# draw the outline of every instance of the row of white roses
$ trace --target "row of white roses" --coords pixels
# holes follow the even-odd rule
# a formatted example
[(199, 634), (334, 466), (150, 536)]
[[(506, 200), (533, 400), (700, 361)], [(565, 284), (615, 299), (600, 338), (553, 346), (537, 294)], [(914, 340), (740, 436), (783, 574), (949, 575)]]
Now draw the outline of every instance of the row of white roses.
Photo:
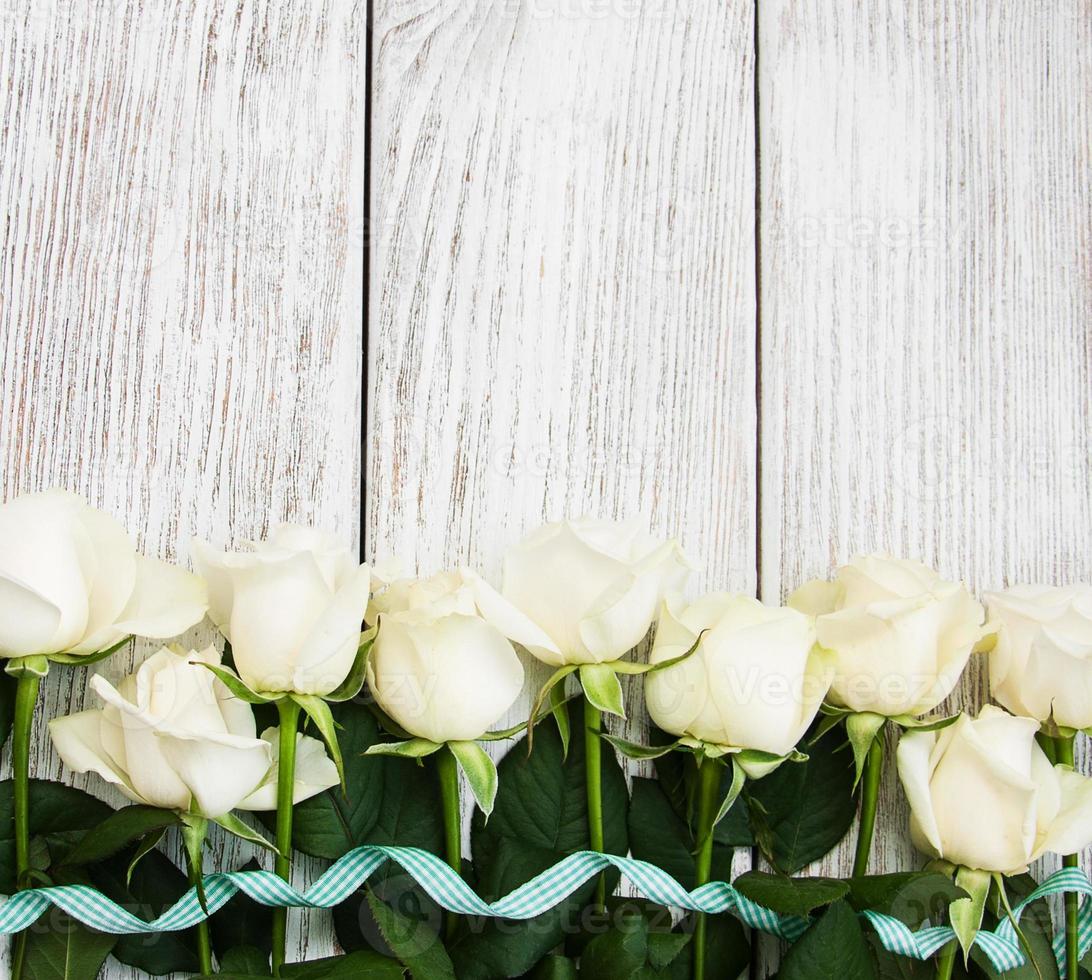
[[(952, 692), (975, 647), (989, 646), (992, 695), (1013, 714), (990, 707), (939, 732), (909, 732), (900, 739), (898, 766), (912, 807), (914, 840), (923, 851), (966, 866), (1006, 872), (1018, 870), (1043, 851), (1075, 852), (1092, 840), (1092, 781), (1050, 762), (1034, 740), (1041, 724), (1080, 729), (1092, 726), (1092, 588), (1023, 587), (986, 595), (990, 616), (965, 588), (914, 562), (865, 556), (840, 569), (834, 582), (810, 582), (778, 609), (741, 595), (712, 594), (687, 605), (676, 598), (689, 568), (677, 544), (655, 540), (637, 524), (580, 520), (545, 526), (507, 554), (501, 593), (467, 569), (418, 580), (376, 575), (326, 535), (293, 525), (278, 528), (248, 553), (225, 553), (195, 541), (193, 556), (202, 578), (138, 555), (121, 526), (71, 495), (54, 492), (17, 498), (0, 508), (0, 657), (92, 654), (129, 635), (167, 638), (209, 616), (231, 644), (236, 672), (253, 691), (327, 695), (343, 682), (357, 656), (362, 620), (380, 625), (366, 669), (375, 701), (408, 733), (435, 743), (477, 740), (508, 711), (523, 689), (524, 671), (513, 642), (550, 665), (616, 663), (644, 637), (659, 612), (652, 664), (694, 654), (645, 678), (650, 717), (663, 729), (702, 745), (786, 755), (798, 743), (824, 702), (852, 712), (910, 720), (934, 709)], [(264, 809), (275, 807), (276, 747), (272, 729), (257, 736), (252, 710), (201, 665), (221, 662), (216, 649), (185, 655), (164, 648), (116, 687), (98, 675), (91, 684), (106, 706), (53, 721), (50, 732), (65, 762), (76, 771), (94, 770), (133, 799), (213, 817), (235, 808)], [(299, 736), (296, 801), (337, 783), (337, 771), (318, 741)], [(771, 680), (798, 696), (755, 696)]]

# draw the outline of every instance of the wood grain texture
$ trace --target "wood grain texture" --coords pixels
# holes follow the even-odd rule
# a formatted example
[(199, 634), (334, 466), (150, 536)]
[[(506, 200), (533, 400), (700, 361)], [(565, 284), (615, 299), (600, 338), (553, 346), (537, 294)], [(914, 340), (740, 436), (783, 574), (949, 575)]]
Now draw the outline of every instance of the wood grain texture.
[[(763, 0), (759, 5), (762, 250), (761, 328), (762, 592), (771, 601), (856, 554), (877, 549), (923, 560), (978, 591), (1024, 582), (1086, 582), (1092, 574), (1092, 500), (1090, 490), (1092, 254), (1089, 134), (1092, 130), (1092, 7), (1088, 0), (1019, 0), (999, 6), (964, 0), (875, 0), (857, 5), (825, 0)], [(911, 868), (918, 860), (907, 839), (907, 810), (892, 770), (884, 784), (872, 869)], [(987, 693), (986, 665), (975, 662), (948, 706), (978, 707)], [(852, 838), (815, 870), (840, 875), (852, 864)]]
[[(363, 180), (364, 3), (343, 0), (298, 4), (285, 0), (28, 1), (0, 5), (0, 196), (4, 209), (0, 266), (0, 478), (3, 496), (59, 484), (78, 491), (123, 520), (149, 553), (184, 561), (191, 533), (225, 543), (253, 537), (281, 519), (311, 520), (354, 538), (358, 518)], [(86, 670), (54, 670), (35, 726), (35, 775), (68, 780), (116, 803), (101, 781), (65, 773), (45, 734), (44, 719), (89, 705)], [(305, 932), (297, 915), (289, 958), (324, 955), (333, 936), (326, 918), (313, 915)], [(245, 852), (219, 837), (209, 863), (236, 867)], [(123, 674), (133, 660), (126, 655), (109, 664), (109, 675)], [(319, 865), (304, 861), (300, 881), (313, 880)], [(111, 979), (137, 975), (113, 962)], [(198, 630), (194, 642), (208, 642), (212, 633)]]
[[(756, 576), (752, 19), (751, 3), (610, 3), (386, 0), (376, 11), (373, 175), (374, 271), (369, 327), (369, 412), (366, 533), (373, 555), (395, 554), (423, 573), (467, 562), (497, 581), (504, 549), (545, 521), (588, 513), (611, 518), (643, 513), (658, 531), (679, 537), (699, 568), (694, 587), (754, 591)], [(548, 672), (530, 664), (526, 696), (509, 715), (519, 722)], [(630, 732), (639, 735), (645, 718), (639, 688), (629, 688)]]

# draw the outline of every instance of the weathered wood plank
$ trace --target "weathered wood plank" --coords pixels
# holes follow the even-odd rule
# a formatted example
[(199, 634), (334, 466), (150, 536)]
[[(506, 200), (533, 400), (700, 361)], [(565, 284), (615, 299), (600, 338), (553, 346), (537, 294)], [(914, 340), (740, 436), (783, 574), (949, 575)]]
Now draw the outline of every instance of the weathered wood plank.
[[(761, 380), (762, 511), (761, 578), (764, 596), (773, 599), (858, 552), (879, 549), (919, 558), (979, 591), (1024, 581), (1085, 582), (1092, 574), (1090, 477), (1092, 256), (1088, 231), (1092, 214), (1088, 134), (1092, 129), (1092, 7), (1087, 0), (993, 4), (931, 0), (846, 4), (828, 0), (764, 0), (759, 5), (759, 83), (762, 209)], [(906, 835), (906, 806), (892, 772), (884, 786), (872, 869), (895, 870), (917, 861)], [(985, 665), (974, 665), (951, 705), (978, 706), (987, 690)], [(816, 870), (844, 874), (852, 862), (851, 840)]]
[[(590, 513), (614, 518), (644, 512), (659, 531), (679, 536), (701, 569), (693, 586), (753, 591), (755, 584), (755, 467), (752, 14), (751, 3), (596, 4), (390, 0), (377, 4), (373, 162), (375, 241), (370, 325), (366, 532), (372, 554), (397, 554), (424, 573), (465, 561), (497, 580), (504, 548), (545, 520)], [(633, 688), (631, 731), (640, 731), (645, 717), (637, 688)], [(530, 708), (526, 697), (510, 713), (518, 721)], [(531, 669), (528, 694), (546, 675)]]
[[(5, 206), (0, 274), (0, 484), (4, 496), (53, 485), (67, 485), (123, 519), (150, 553), (184, 560), (191, 533), (226, 542), (257, 536), (273, 521), (295, 519), (325, 524), (353, 539), (358, 515), (363, 171), (364, 3), (347, 0), (308, 3), (207, 0), (123, 4), (100, 2), (5, 4), (0, 16), (0, 198)], [(69, 780), (107, 798), (102, 782), (64, 774), (44, 732), (45, 718), (89, 704), (85, 671), (57, 671), (50, 677), (36, 727), (35, 774)], [(328, 952), (333, 934), (325, 917), (315, 916), (290, 936), (291, 959)], [(239, 847), (218, 845), (210, 861), (234, 867), (241, 859)], [(314, 878), (318, 863), (304, 863), (300, 881)], [(129, 657), (107, 667), (112, 676), (128, 669)], [(136, 975), (114, 963), (109, 977)]]

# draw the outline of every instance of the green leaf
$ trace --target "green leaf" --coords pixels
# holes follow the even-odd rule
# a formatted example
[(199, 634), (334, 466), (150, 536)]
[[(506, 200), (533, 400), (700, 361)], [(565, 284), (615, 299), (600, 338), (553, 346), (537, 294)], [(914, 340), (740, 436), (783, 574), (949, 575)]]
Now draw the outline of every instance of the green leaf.
[(117, 853), (135, 841), (171, 826), (179, 825), (178, 815), (173, 811), (142, 805), (135, 805), (125, 807), (113, 813), (86, 834), (63, 858), (63, 863), (71, 866), (98, 862)]
[[(695, 794), (697, 787), (697, 759), (692, 753), (679, 752), (660, 757), (655, 763), (657, 779), (675, 813), (692, 828), (696, 817)], [(727, 847), (752, 847), (755, 843), (749, 822), (747, 806), (734, 806), (714, 828), (714, 839), (717, 844)], [(720, 793), (722, 799), (729, 793), (735, 774), (731, 767), (725, 766), (721, 781)], [(650, 742), (658, 745), (669, 737), (654, 728), (650, 734)]]
[(646, 965), (648, 957), (648, 933), (647, 926), (641, 917), (625, 919), (621, 924), (595, 937), (586, 947), (581, 958), (581, 972), (590, 977), (623, 980), (634, 977)]
[(662, 970), (678, 960), (679, 955), (690, 945), (693, 936), (688, 933), (674, 932), (672, 933), (650, 933), (648, 937), (648, 965), (655, 970)]
[[(286, 980), (362, 980), (400, 980), (405, 977), (406, 971), (398, 962), (373, 951), (368, 950), (310, 961), (288, 964), (282, 967), (280, 976)], [(193, 980), (266, 980), (271, 974), (267, 971), (258, 974), (223, 971), (212, 975), (201, 975)]]
[[(281, 969), (281, 977), (285, 980), (362, 980), (399, 980), (406, 975), (405, 969), (396, 961), (369, 950), (307, 962), (287, 965)], [(421, 974), (421, 978), (427, 978), (428, 974)]]
[(622, 690), (618, 677), (611, 664), (585, 664), (580, 667), (579, 675), (582, 687), (589, 702), (600, 711), (626, 718)]
[[(714, 975), (728, 980), (745, 977), (751, 963), (751, 948), (745, 928), (737, 918), (729, 913), (707, 916), (706, 956), (708, 964), (716, 964), (717, 971)], [(689, 972), (682, 975), (689, 979)]]
[(893, 953), (885, 949), (875, 933), (865, 933), (876, 972), (877, 980), (935, 980), (935, 964), (933, 960), (921, 961)]
[(966, 892), (969, 897), (957, 900), (950, 905), (949, 910), (950, 921), (962, 948), (965, 960), (969, 956), (971, 945), (981, 925), (987, 897), (991, 886), (992, 878), (989, 872), (960, 867), (956, 875), (955, 883)]
[(766, 908), (784, 915), (807, 917), (814, 909), (829, 905), (842, 899), (850, 892), (849, 882), (836, 879), (816, 877), (792, 878), (760, 871), (750, 871), (739, 876), (733, 883), (734, 887), (747, 898)]
[(950, 902), (968, 896), (947, 876), (938, 872), (924, 871), (858, 877), (849, 880), (849, 900), (857, 911), (872, 910), (895, 917), (912, 929), (916, 929), (927, 920), (940, 923), (944, 922)]
[(751, 827), (760, 849), (775, 868), (785, 874), (793, 874), (830, 851), (845, 835), (854, 822), (857, 802), (853, 794), (854, 768), (846, 754), (835, 752), (842, 739), (833, 730), (812, 744), (808, 762), (783, 766), (762, 780), (748, 784), (745, 793)]
[(452, 962), (437, 934), (429, 929), (419, 921), (403, 915), (381, 901), (373, 892), (369, 891), (367, 896), (369, 906), (384, 939), (399, 962), (408, 968), (413, 976), (437, 980), (455, 980), (456, 976)]
[(475, 741), (456, 741), (448, 743), (448, 747), (465, 775), (479, 807), (487, 819), (492, 812), (498, 788), (498, 775), (496, 766), (492, 759)]
[(814, 980), (818, 977), (836, 977), (840, 980), (876, 980), (876, 971), (862, 929), (854, 912), (846, 902), (840, 901), (832, 905), (823, 916), (805, 932), (798, 942), (789, 949), (778, 975), (779, 980)]
[[(405, 969), (397, 962), (376, 952), (369, 950), (307, 962), (287, 965), (282, 968), (281, 977), (285, 980), (362, 980), (399, 980), (406, 975)], [(421, 974), (421, 978), (428, 978), (429, 974)]]
[(26, 980), (89, 980), (98, 976), (118, 937), (94, 931), (71, 918), (58, 909), (47, 916), (50, 924), (49, 929), (31, 928), (28, 933), (23, 975)]
[[(572, 746), (565, 758), (560, 735), (553, 726), (544, 726), (536, 738), (534, 753), (528, 756), (520, 743), (513, 746), (499, 763), (499, 787), (493, 812), (488, 822), (476, 811), (472, 823), (472, 842), (478, 893), (493, 901), (548, 868), (568, 854), (588, 848), (586, 789), (584, 779), (583, 724), (571, 724)], [(564, 938), (566, 925), (579, 917), (580, 911), (594, 892), (594, 882), (589, 882), (570, 898), (535, 919), (524, 922), (488, 920), (477, 930), (462, 936), (449, 948), (460, 980), (518, 976), (528, 971)], [(602, 753), (604, 839), (607, 852), (625, 854), (629, 846), (626, 828), (627, 791), (625, 779), (612, 752)], [(569, 720), (583, 706), (568, 705)]]
[[(149, 851), (127, 876), (137, 848), (132, 847), (104, 861), (89, 867), (92, 883), (111, 899), (138, 916), (150, 920), (167, 910), (189, 888), (186, 876), (162, 853), (155, 850)], [(193, 930), (185, 930), (150, 934), (120, 935), (113, 950), (114, 957), (125, 964), (154, 975), (176, 972), (189, 973), (199, 969)]]
[(390, 743), (375, 743), (366, 750), (365, 755), (377, 756), (382, 755), (416, 759), (426, 757), (433, 754), (441, 749), (444, 745), (422, 738), (415, 738), (410, 740)]
[(324, 700), (334, 703), (339, 703), (355, 699), (362, 689), (366, 679), (367, 664), (379, 627), (372, 627), (361, 635), (361, 640), (356, 656), (348, 674), (341, 684), (330, 694), (325, 695)]
[(270, 959), (269, 952), (250, 946), (236, 946), (219, 958), (219, 973), (224, 974), (238, 974), (252, 976), (266, 977), (271, 976)]
[(344, 765), (335, 723), (329, 705), (322, 699), (314, 695), (292, 694), (292, 699), (300, 706), (315, 725), (328, 750), (337, 770), (343, 792), (347, 792)]
[[(294, 809), (293, 845), (311, 856), (334, 860), (361, 844), (397, 844), (419, 847), (439, 854), (443, 846), (443, 829), (438, 784), (431, 759), (420, 766), (406, 765), (402, 759), (364, 754), (382, 738), (375, 718), (366, 708), (355, 702), (346, 702), (332, 707), (333, 718), (341, 726), (339, 735), (344, 753), (348, 796), (335, 787), (296, 805)], [(274, 826), (275, 814), (260, 815), (267, 826)]]
[[(45, 858), (42, 869), (62, 855), (89, 830), (106, 819), (113, 812), (108, 805), (81, 790), (50, 781), (31, 779), (29, 783), (29, 810), (32, 853), (35, 849), (35, 839)], [(16, 890), (13, 801), (12, 780), (0, 780), (0, 894), (11, 894)]]
[(542, 959), (528, 976), (530, 980), (576, 980), (578, 975), (576, 961), (568, 957), (560, 955), (548, 955)]
[(232, 835), (270, 851), (274, 854), (278, 853), (276, 845), (234, 813), (229, 812), (218, 818), (214, 818), (213, 822)]
[[(268, 974), (272, 940), (272, 908), (256, 902), (240, 891), (210, 918), (209, 925), (213, 948), (221, 962), (222, 972), (229, 972), (224, 961), (230, 956), (245, 960), (249, 964), (246, 968), (232, 967), (237, 972), (262, 973), (254, 967), (259, 962)], [(256, 860), (251, 859), (239, 869), (244, 871), (257, 870), (261, 867)]]
[[(650, 778), (634, 777), (628, 823), (631, 850), (634, 857), (655, 865), (668, 873), (690, 891), (695, 887), (695, 864), (694, 853), (698, 845), (690, 826), (672, 807), (671, 803), (659, 782)], [(714, 835), (713, 874), (715, 878), (729, 879), (733, 851), (717, 842)]]

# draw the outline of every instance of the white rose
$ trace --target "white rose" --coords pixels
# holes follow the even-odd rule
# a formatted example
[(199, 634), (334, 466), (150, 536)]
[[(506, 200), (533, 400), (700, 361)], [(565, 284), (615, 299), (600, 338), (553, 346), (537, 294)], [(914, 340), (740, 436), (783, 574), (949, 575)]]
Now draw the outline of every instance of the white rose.
[(529, 642), (538, 638), (539, 630), (473, 572), (463, 569), (420, 580), (397, 580), (373, 599), (367, 619), (380, 625), (368, 659), (367, 677), (374, 698), (389, 716), (411, 734), (437, 743), (478, 739), (504, 715), (521, 693), (525, 673), (510, 640)]
[(997, 642), (990, 656), (990, 682), (993, 697), (1012, 712), (1046, 722), (1052, 718), (1059, 725), (1081, 730), (1092, 726), (1092, 586), (1018, 586), (1003, 592), (988, 593), (986, 597), (990, 626), (997, 627)]
[(650, 662), (656, 664), (681, 656), (702, 636), (696, 652), (681, 663), (646, 675), (645, 695), (650, 717), (660, 728), (677, 735), (736, 749), (754, 749), (778, 755), (788, 755), (811, 724), (829, 688), (831, 673), (828, 658), (817, 645), (812, 618), (790, 609), (769, 607), (750, 597), (712, 593), (678, 612), (665, 605), (658, 625)]
[(209, 616), (231, 644), (234, 663), (241, 678), (251, 689), (265, 693), (286, 692), (325, 695), (335, 690), (348, 675), (356, 656), (371, 584), (368, 566), (360, 565), (332, 537), (306, 527), (283, 525), (274, 529), (265, 542), (253, 543), (251, 553), (220, 553), (202, 541), (193, 542), (196, 564), (209, 583)]
[(924, 853), (959, 865), (991, 872), (1017, 873), (1046, 851), (1066, 854), (1079, 852), (1092, 841), (1092, 781), (1063, 766), (1052, 766), (1034, 739), (1040, 725), (1033, 719), (1014, 717), (994, 706), (985, 706), (975, 720), (964, 714), (952, 725), (938, 732), (908, 732), (901, 737), (897, 752), (898, 771), (911, 806), (911, 834), (916, 847)]
[[(106, 706), (55, 719), (49, 723), (50, 734), (63, 762), (76, 772), (94, 771), (135, 802), (217, 818), (234, 809), (274, 809), (276, 796), (263, 788), (276, 783), (275, 728), (256, 738), (252, 707), (232, 695), (199, 661), (219, 666), (221, 654), (213, 648), (188, 654), (163, 648), (115, 687), (100, 674), (92, 678), (90, 685)], [(316, 740), (299, 736), (302, 742), (296, 772), (295, 803), (338, 783), (337, 769)]]
[(857, 712), (870, 712), (886, 716), (921, 715), (933, 709), (953, 691), (978, 640), (983, 636), (984, 609), (961, 584), (944, 581), (936, 572), (917, 562), (865, 555), (838, 569), (835, 582), (814, 581), (797, 590), (787, 604), (817, 617), (818, 643), (835, 654), (836, 672), (829, 701)]
[(91, 507), (76, 495), (57, 490), (19, 496), (0, 507), (0, 658), (47, 654), (89, 655), (108, 649), (129, 636), (164, 638), (178, 635), (202, 619), (206, 605), (205, 585), (197, 576), (166, 563), (139, 555), (124, 528), (115, 519)]
[(524, 644), (535, 657), (551, 665), (602, 663), (619, 659), (645, 638), (664, 594), (682, 586), (689, 569), (677, 542), (655, 539), (636, 521), (618, 522), (583, 519), (545, 525), (507, 553), (504, 564), (503, 594), (546, 634), (539, 643)]

